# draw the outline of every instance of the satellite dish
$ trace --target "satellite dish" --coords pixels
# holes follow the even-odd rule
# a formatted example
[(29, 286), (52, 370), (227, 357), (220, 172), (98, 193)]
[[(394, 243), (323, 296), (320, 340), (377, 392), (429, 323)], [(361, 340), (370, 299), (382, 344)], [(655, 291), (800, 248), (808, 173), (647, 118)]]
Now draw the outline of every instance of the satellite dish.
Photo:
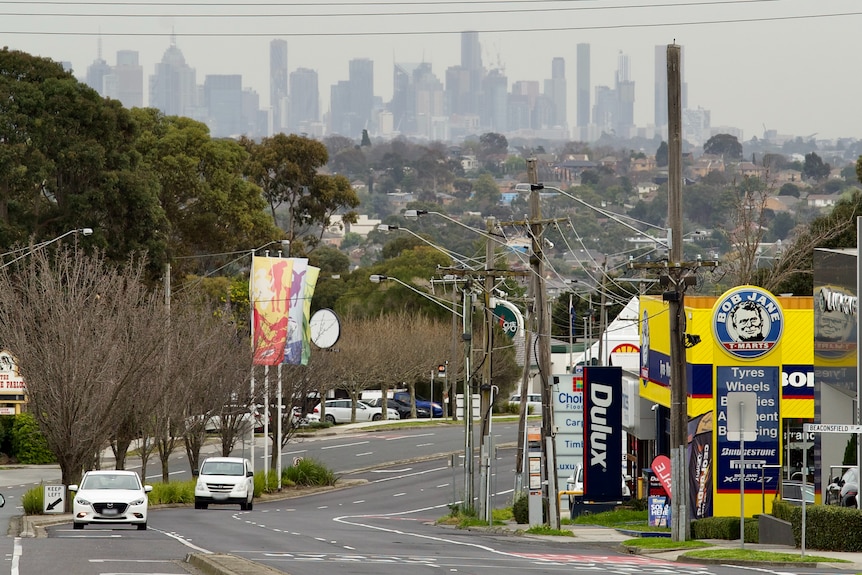
[(330, 309), (320, 309), (311, 316), (309, 323), (311, 341), (318, 347), (324, 349), (331, 347), (339, 340), (340, 334), (340, 323), (338, 317), (335, 312)]

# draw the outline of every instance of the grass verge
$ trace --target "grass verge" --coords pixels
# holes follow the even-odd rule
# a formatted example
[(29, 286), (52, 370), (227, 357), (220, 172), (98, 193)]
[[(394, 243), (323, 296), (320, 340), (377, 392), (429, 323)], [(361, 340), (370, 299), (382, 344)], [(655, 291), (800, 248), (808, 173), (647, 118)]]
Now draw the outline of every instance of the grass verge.
[(661, 537), (647, 537), (645, 538), (636, 538), (627, 540), (621, 543), (623, 546), (654, 550), (673, 549), (695, 549), (713, 546), (705, 542), (693, 540), (681, 541), (674, 541), (669, 538)]
[(803, 556), (799, 553), (772, 552), (746, 549), (732, 549), (722, 548), (720, 549), (708, 549), (686, 552), (684, 556), (697, 559), (743, 560), (752, 561), (764, 561), (794, 563), (815, 563), (824, 562), (849, 563), (849, 561), (833, 558), (811, 555), (807, 555)]

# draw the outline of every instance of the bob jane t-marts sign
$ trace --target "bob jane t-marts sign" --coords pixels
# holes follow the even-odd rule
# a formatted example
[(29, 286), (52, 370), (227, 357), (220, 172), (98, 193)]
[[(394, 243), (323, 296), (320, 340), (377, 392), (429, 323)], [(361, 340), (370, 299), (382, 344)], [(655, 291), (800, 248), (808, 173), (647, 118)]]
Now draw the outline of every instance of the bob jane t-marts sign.
[(713, 321), (713, 328), (717, 342), (730, 354), (741, 359), (753, 359), (763, 356), (775, 347), (783, 331), (784, 321), (781, 307), (775, 298), (768, 291), (752, 286), (744, 286), (725, 293), (716, 304)]

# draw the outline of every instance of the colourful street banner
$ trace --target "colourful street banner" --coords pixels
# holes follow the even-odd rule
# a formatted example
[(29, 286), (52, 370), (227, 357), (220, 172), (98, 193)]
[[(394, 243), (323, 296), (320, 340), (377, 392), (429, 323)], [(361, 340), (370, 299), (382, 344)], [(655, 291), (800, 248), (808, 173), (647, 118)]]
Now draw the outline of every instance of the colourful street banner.
[(309, 266), (304, 278), (304, 301), (302, 302), (304, 312), (303, 316), (302, 343), (302, 352), (301, 365), (308, 365), (311, 352), (311, 340), (310, 317), (311, 303), (313, 295), (319, 275), (321, 269), (311, 266)]
[(288, 258), (253, 257), (249, 291), (252, 311), (252, 330), (253, 359), (254, 365), (277, 365), (282, 363), (288, 336), (290, 295), (291, 291), (293, 260)]
[(292, 279), (289, 302), (288, 333), (284, 354), (283, 364), (301, 365), (302, 361), (304, 332), (303, 320), (305, 312), (305, 281), (308, 268), (308, 260), (303, 258), (293, 258)]

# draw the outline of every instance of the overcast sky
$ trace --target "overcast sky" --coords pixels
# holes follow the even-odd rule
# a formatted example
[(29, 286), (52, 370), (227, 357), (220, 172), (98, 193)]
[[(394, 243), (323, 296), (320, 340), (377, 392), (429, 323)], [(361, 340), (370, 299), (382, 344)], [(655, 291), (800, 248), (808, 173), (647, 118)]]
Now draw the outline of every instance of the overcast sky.
[(460, 63), (460, 31), (478, 30), (485, 68), (503, 67), (510, 81), (549, 79), (553, 56), (566, 58), (569, 126), (575, 123), (576, 44), (591, 44), (591, 84), (613, 86), (619, 53), (630, 56), (631, 77), (636, 83), (635, 122), (640, 127), (654, 122), (654, 47), (675, 42), (683, 47), (689, 107), (711, 110), (712, 126), (730, 125), (744, 129), (744, 140), (762, 136), (764, 128), (805, 137), (816, 134), (818, 138), (862, 137), (859, 31), (862, 26), (862, 0), (331, 0), (241, 1), (95, 0), (90, 2), (25, 0), (16, 2), (0, 0), (0, 34), (4, 46), (61, 61), (70, 61), (80, 78), (97, 56), (100, 38), (103, 58), (113, 66), (118, 49), (138, 50), (146, 81), (169, 45), (172, 31), (188, 64), (196, 69), (199, 85), (207, 74), (243, 74), (243, 85), (258, 91), (262, 106), (269, 106), (269, 42), (276, 37), (288, 41), (288, 71), (304, 66), (318, 70), (322, 113), (328, 109), (330, 85), (348, 78), (348, 60), (361, 56), (374, 59), (375, 93), (387, 101), (392, 97), (392, 63), (432, 62), (434, 73), (444, 82), (446, 68)]

